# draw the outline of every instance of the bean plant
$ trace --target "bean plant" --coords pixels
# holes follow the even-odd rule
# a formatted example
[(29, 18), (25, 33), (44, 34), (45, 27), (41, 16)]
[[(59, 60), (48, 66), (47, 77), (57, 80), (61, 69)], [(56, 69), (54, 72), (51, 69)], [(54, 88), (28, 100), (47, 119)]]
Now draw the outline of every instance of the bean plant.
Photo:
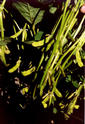
[[(40, 29), (39, 28), (40, 22), (42, 22), (46, 11), (45, 9), (37, 8), (36, 8), (32, 6), (28, 3), (24, 3), (20, 2), (13, 3), (13, 7), (15, 7), (23, 17), (25, 19), (24, 26), (25, 27), (20, 27), (16, 20), (17, 19), (13, 19), (13, 28), (14, 34), (10, 34), (12, 35), (7, 39), (11, 39), (12, 43), (12, 39), (16, 41), (20, 41), (20, 44), (17, 45), (18, 52), (20, 53), (25, 51), (25, 45), (29, 46), (30, 47), (35, 48), (36, 52), (38, 49), (41, 55), (37, 64), (32, 64), (31, 60), (26, 69), (21, 69), (22, 61), (22, 54), (17, 55), (18, 57), (15, 64), (11, 68), (9, 63), (6, 63), (6, 54), (10, 54), (11, 52), (8, 46), (9, 46), (10, 42), (5, 42), (4, 30), (5, 31), (3, 23), (3, 16), (4, 12), (9, 13), (4, 7), (6, 0), (2, 0), (4, 1), (0, 4), (0, 32), (1, 30), (0, 39), (0, 57), (2, 61), (8, 69), (8, 73), (11, 74), (16, 72), (26, 79), (30, 77), (29, 76), (33, 74), (30, 85), (24, 85), (19, 82), (15, 85), (18, 85), (18, 89), (21, 94), (27, 99), (29, 98), (25, 96), (29, 96), (31, 94), (33, 100), (35, 101), (39, 97), (41, 98), (41, 102), (43, 106), (45, 109), (50, 106), (53, 106), (54, 114), (58, 110), (58, 106), (60, 108), (59, 111), (63, 113), (66, 119), (68, 119), (71, 114), (72, 114), (74, 109), (78, 109), (80, 105), (77, 105), (77, 101), (80, 96), (80, 94), (84, 87), (85, 83), (84, 74), (78, 74), (78, 79), (73, 79), (74, 71), (73, 69), (75, 65), (77, 69), (84, 70), (85, 64), (84, 66), (85, 54), (84, 50), (85, 42), (85, 30), (83, 27), (85, 19), (85, 15), (84, 14), (79, 23), (78, 18), (79, 10), (84, 3), (85, 2), (80, 0), (74, 1), (75, 5), (72, 5), (71, 0), (67, 0), (63, 3), (61, 8), (53, 6), (53, 4), (48, 6), (49, 13), (53, 14), (52, 15), (56, 13), (59, 8), (61, 12), (49, 34)], [(59, 87), (63, 86), (63, 82), (66, 85), (71, 84), (73, 88), (70, 92), (69, 88), (71, 88), (69, 86), (67, 90), (63, 88), (63, 90)], [(26, 102), (23, 106), (22, 103), (18, 105), (23, 109), (26, 107), (27, 103)], [(13, 17), (12, 13), (9, 18)], [(33, 86), (32, 90), (29, 89)], [(35, 54), (36, 58), (37, 60), (37, 56)], [(65, 91), (64, 93), (63, 95), (63, 91)]]

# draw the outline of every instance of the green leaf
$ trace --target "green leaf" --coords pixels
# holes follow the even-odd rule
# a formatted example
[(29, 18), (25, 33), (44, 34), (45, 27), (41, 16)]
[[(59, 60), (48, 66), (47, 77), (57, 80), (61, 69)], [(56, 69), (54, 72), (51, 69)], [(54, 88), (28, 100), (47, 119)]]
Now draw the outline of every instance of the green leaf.
[(42, 37), (44, 32), (43, 31), (39, 31), (35, 36), (34, 39), (37, 40), (41, 40), (41, 36)]
[(38, 14), (35, 19), (34, 23), (35, 25), (42, 21), (43, 17), (45, 11), (44, 10), (40, 10)]
[(43, 17), (44, 11), (45, 10), (40, 10), (40, 8), (35, 8), (33, 7), (28, 3), (16, 2), (18, 3), (13, 3), (13, 5), (20, 13), (29, 23), (33, 24), (34, 22), (35, 25), (41, 21)]
[(85, 60), (85, 50), (81, 50), (83, 51), (80, 51), (81, 58)]
[(53, 14), (56, 12), (57, 8), (55, 7), (51, 7), (49, 10), (50, 13)]
[(72, 81), (73, 86), (77, 88), (79, 87), (79, 85), (77, 81)]
[(53, 113), (56, 114), (57, 112), (57, 110), (54, 106), (53, 108)]
[(70, 82), (71, 80), (71, 75), (67, 75), (65, 82), (66, 80), (66, 82)]
[(18, 3), (13, 3), (13, 5), (20, 13), (28, 22), (32, 24), (34, 19), (36, 15), (39, 10), (39, 8), (35, 8), (29, 5), (29, 3), (28, 3), (16, 2)]

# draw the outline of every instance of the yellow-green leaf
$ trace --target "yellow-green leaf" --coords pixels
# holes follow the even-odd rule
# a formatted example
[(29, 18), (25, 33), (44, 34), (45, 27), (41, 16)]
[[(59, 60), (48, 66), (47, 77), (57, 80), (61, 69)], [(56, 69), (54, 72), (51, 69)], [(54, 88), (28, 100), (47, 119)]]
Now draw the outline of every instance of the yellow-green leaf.
[(53, 113), (56, 114), (58, 112), (56, 108), (54, 106), (53, 108)]
[(53, 14), (56, 12), (57, 8), (55, 7), (51, 7), (49, 10), (50, 13)]

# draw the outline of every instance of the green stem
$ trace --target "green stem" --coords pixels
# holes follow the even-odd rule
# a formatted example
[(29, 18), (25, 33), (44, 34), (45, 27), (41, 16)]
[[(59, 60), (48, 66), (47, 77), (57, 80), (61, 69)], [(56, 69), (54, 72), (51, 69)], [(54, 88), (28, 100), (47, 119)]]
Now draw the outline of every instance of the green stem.
[[(55, 56), (56, 52), (56, 50), (61, 49), (59, 48), (60, 46), (61, 36), (64, 25), (68, 14), (66, 13), (68, 5), (68, 4), (70, 1), (71, 0), (67, 0), (64, 11), (62, 18), (60, 29), (57, 36), (56, 42), (54, 43), (54, 47), (51, 55), (46, 66), (45, 71), (42, 78), (40, 84), (40, 88), (42, 86), (43, 82), (44, 81), (48, 71), (49, 67), (50, 67), (53, 60)], [(62, 59), (72, 50), (76, 47), (74, 46), (78, 43), (74, 44), (71, 48), (71, 49), (68, 50), (60, 60), (57, 65), (61, 63)], [(75, 18), (77, 16), (78, 10), (76, 14), (74, 17)], [(76, 7), (77, 9), (77, 6), (80, 4), (77, 4)], [(78, 40), (77, 42), (79, 42)], [(75, 13), (75, 12), (74, 11), (74, 13)], [(71, 26), (71, 28), (72, 28), (72, 27)], [(67, 33), (66, 34), (67, 36)], [(55, 66), (55, 68), (56, 68), (56, 67)], [(55, 69), (54, 68), (54, 70), (55, 70)]]
[[(3, 20), (3, 16), (2, 15), (4, 7), (6, 0), (3, 0), (2, 4), (0, 6), (0, 23), (1, 35), (1, 40), (4, 41), (4, 31)], [(1, 58), (4, 64), (6, 64), (5, 53), (4, 54), (5, 48), (3, 45), (1, 48)]]
[[(68, 62), (77, 49), (83, 46), (85, 42), (83, 38), (80, 43), (79, 41), (79, 43), (69, 56), (65, 61), (62, 66), (62, 69), (65, 70), (66, 68), (65, 67)], [(55, 82), (55, 84), (53, 88), (53, 90), (54, 92), (54, 88), (57, 86), (58, 80), (61, 74), (61, 70), (59, 70), (59, 73)]]
[(1, 34), (1, 39), (4, 40), (4, 34), (3, 21), (2, 12), (0, 12), (0, 22)]
[(66, 51), (60, 59), (56, 65), (53, 70), (53, 74), (54, 73), (55, 69), (60, 65), (62, 61), (66, 56), (67, 54), (73, 50), (80, 41), (85, 39), (85, 31), (84, 31), (81, 36), (69, 49), (69, 50)]

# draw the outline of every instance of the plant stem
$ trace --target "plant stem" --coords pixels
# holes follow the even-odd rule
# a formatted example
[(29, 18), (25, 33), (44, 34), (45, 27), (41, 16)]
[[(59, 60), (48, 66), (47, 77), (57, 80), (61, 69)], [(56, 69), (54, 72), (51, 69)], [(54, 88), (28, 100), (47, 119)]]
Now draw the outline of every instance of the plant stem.
[(0, 22), (1, 34), (1, 38), (3, 42), (4, 39), (4, 34), (3, 21), (2, 12), (0, 12)]
[[(2, 4), (0, 6), (0, 23), (1, 35), (1, 40), (4, 41), (4, 33), (3, 20), (3, 11), (6, 0), (3, 0)], [(5, 48), (5, 46), (2, 46), (1, 49), (1, 58), (4, 64), (6, 64), (5, 53), (4, 54)]]
[(1, 3), (1, 7), (5, 7), (4, 6), (6, 2), (6, 0), (3, 0), (2, 5)]

